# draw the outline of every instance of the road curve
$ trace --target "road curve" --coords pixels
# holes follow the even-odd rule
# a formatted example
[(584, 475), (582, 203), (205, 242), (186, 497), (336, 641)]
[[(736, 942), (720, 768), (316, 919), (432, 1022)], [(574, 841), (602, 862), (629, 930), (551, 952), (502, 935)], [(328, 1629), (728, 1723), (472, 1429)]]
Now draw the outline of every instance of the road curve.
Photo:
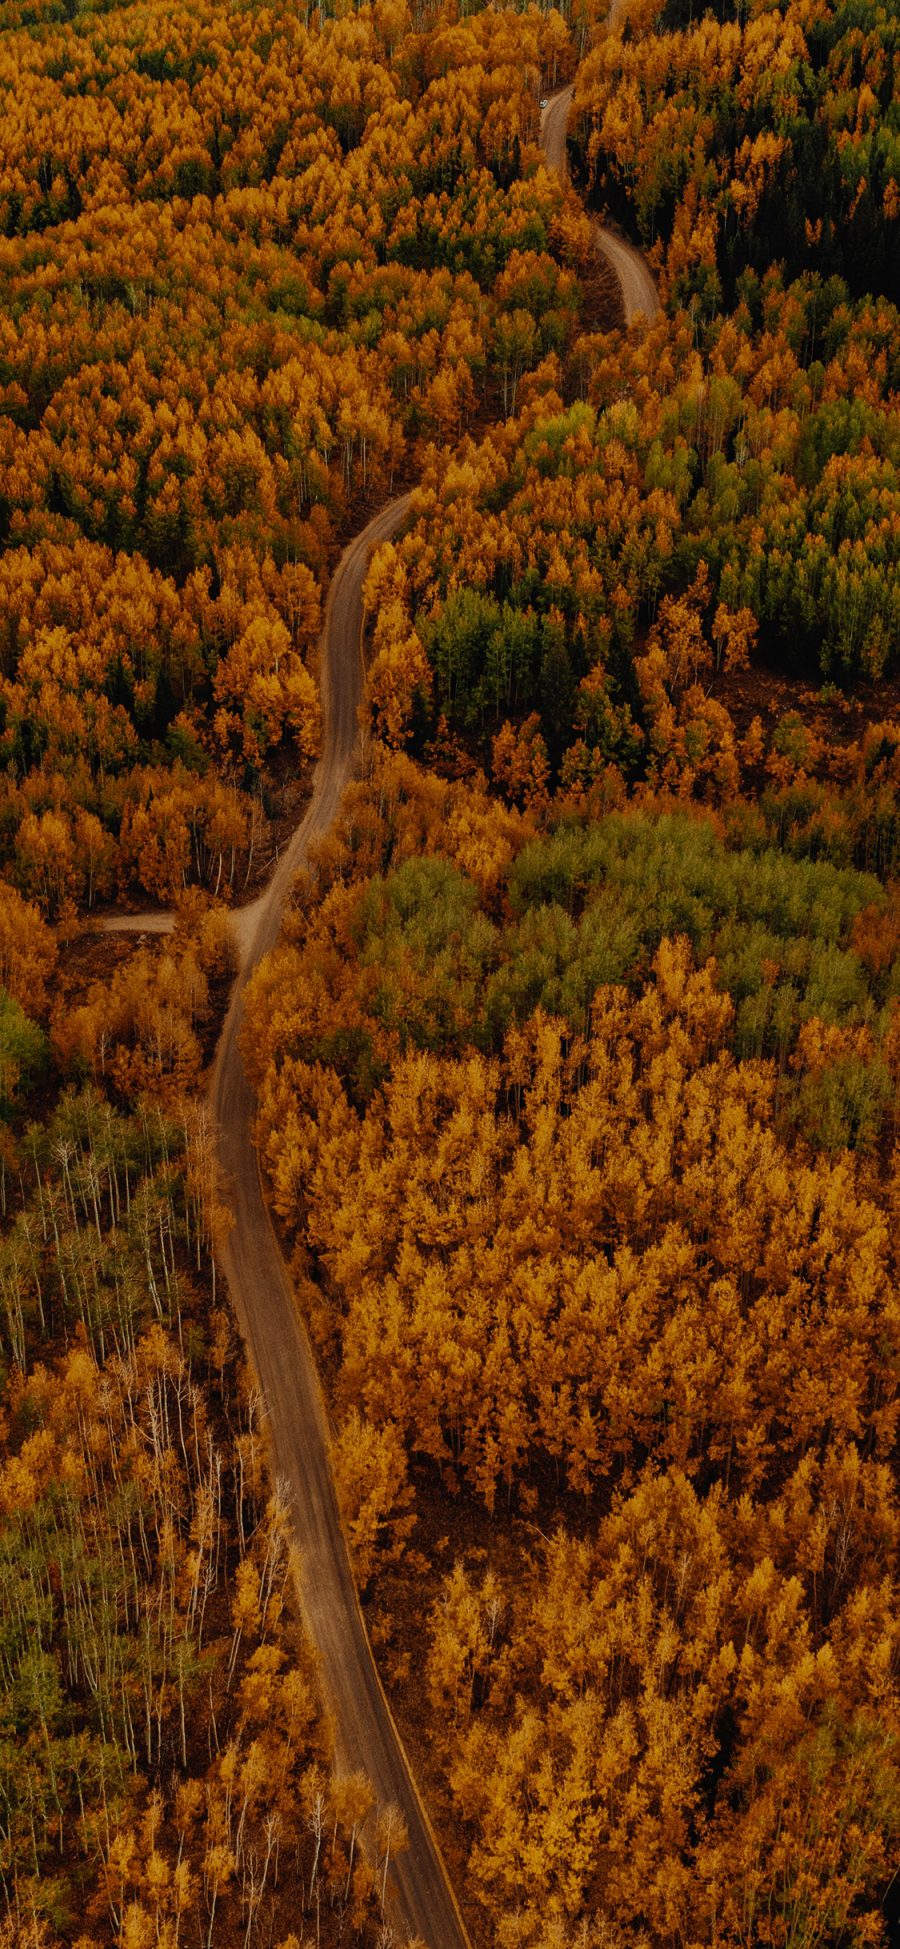
[[(313, 841), (331, 829), (356, 759), (364, 684), (362, 587), (371, 548), (395, 532), (409, 510), (409, 494), (386, 506), (346, 548), (331, 583), (320, 649), (325, 741), (308, 808), (262, 895), (234, 915), (240, 955), (239, 969), (212, 1070), (210, 1096), (223, 1182), (235, 1223), (219, 1252), (232, 1301), (264, 1402), (276, 1473), (289, 1498), (297, 1554), (299, 1590), (306, 1624), (319, 1658), (323, 1687), (334, 1725), (337, 1762), (342, 1769), (366, 1773), (380, 1807), (395, 1805), (403, 1815), (409, 1846), (393, 1860), (392, 1924), (430, 1949), (469, 1949), (466, 1931), (377, 1673), (359, 1606), (331, 1474), (327, 1418), (314, 1359), (264, 1201), (252, 1135), (256, 1105), (238, 1047), (246, 983), (264, 956), (276, 945), (291, 884)], [(598, 224), (597, 240), (620, 280), (627, 320), (659, 309), (656, 291), (644, 261), (633, 247)], [(541, 137), (548, 163), (567, 179), (566, 129), (572, 86), (554, 93), (541, 117)], [(172, 915), (159, 913), (109, 917), (101, 924), (130, 931), (169, 931)]]
[[(607, 226), (596, 224), (594, 228), (598, 247), (611, 266), (620, 284), (626, 323), (630, 324), (639, 314), (653, 319), (660, 310), (657, 290), (646, 262), (639, 250)], [(574, 85), (570, 84), (554, 92), (541, 112), (541, 140), (547, 162), (566, 183), (569, 179), (566, 139), (568, 120), (574, 92)]]
[[(235, 1223), (218, 1256), (265, 1405), (276, 1473), (290, 1500), (302, 1611), (319, 1659), (325, 1697), (333, 1719), (338, 1766), (368, 1775), (379, 1806), (400, 1808), (409, 1844), (393, 1863), (391, 1921), (431, 1949), (469, 1949), (466, 1931), (380, 1682), (360, 1611), (331, 1474), (327, 1419), (312, 1352), (265, 1206), (252, 1134), (256, 1106), (238, 1043), (247, 980), (278, 939), (284, 905), (312, 841), (330, 830), (355, 763), (364, 686), (362, 588), (371, 548), (394, 533), (409, 510), (409, 494), (386, 506), (347, 547), (338, 564), (329, 593), (321, 645), (321, 682), (326, 740), (307, 809), (262, 895), (233, 914), (240, 966), (216, 1054), (209, 1092), (224, 1184)], [(659, 312), (658, 293), (639, 251), (605, 226), (595, 225), (598, 245), (620, 281), (626, 320)], [(556, 91), (541, 114), (541, 139), (548, 165), (568, 181), (566, 136), (573, 86)], [(98, 924), (109, 932), (170, 933), (175, 920), (171, 910), (103, 916)]]
[(322, 684), (326, 736), (309, 806), (262, 897), (253, 904), (254, 919), (217, 1051), (210, 1091), (224, 1182), (235, 1223), (219, 1256), (265, 1406), (276, 1472), (289, 1497), (299, 1561), (298, 1582), (305, 1621), (319, 1657), (323, 1688), (333, 1718), (338, 1766), (367, 1773), (380, 1808), (393, 1803), (402, 1813), (410, 1843), (393, 1865), (392, 1924), (434, 1949), (467, 1949), (466, 1932), (381, 1687), (360, 1612), (332, 1480), (326, 1417), (314, 1360), (264, 1202), (252, 1134), (255, 1103), (238, 1047), (246, 981), (278, 938), (285, 899), (312, 840), (330, 829), (356, 758), (364, 680), (362, 653), (362, 589), (370, 549), (395, 531), (408, 511), (409, 495), (388, 505), (345, 550), (331, 585), (322, 640)]

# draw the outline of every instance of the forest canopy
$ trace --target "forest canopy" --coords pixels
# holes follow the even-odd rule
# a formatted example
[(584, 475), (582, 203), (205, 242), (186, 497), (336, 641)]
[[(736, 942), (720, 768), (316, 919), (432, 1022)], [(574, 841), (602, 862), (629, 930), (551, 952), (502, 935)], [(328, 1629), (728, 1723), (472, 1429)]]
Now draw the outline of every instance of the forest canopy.
[[(585, 0), (501, 7), (423, 0), (274, 8), (257, 0), (7, 0), (0, 22), (0, 1704), (0, 1949), (386, 1949), (397, 1940), (390, 1873), (409, 1836), (363, 1774), (343, 1770), (338, 1715), (296, 1603), (298, 1540), (222, 1272), (233, 1217), (208, 1090), (228, 996), (247, 971), (241, 1039), (262, 1175), (327, 1398), (329, 1461), (362, 1609), (340, 1564), (474, 1942), (503, 1949), (888, 1949), (898, 1930), (900, 1592), (898, 1214), (900, 1210), (900, 24), (885, 0)], [(367, 694), (355, 771), (328, 772), (335, 578), (374, 517), (382, 538), (360, 573)], [(319, 834), (292, 883), (279, 944), (265, 886), (312, 797)], [(614, 267), (630, 240), (660, 298), (652, 318), (634, 309)], [(560, 114), (569, 170), (550, 167), (549, 117)]]
[[(481, 1921), (517, 1914), (516, 1942), (543, 1943), (547, 1918), (659, 1942), (741, 1942), (747, 1916), (768, 1915), (772, 1942), (789, 1944), (795, 1906), (830, 1941), (874, 1942), (900, 1825), (900, 1717), (896, 1685), (897, 1486), (896, 1117), (900, 1063), (897, 896), (872, 875), (743, 837), (706, 812), (631, 807), (599, 819), (508, 814), (471, 778), (454, 785), (382, 750), (299, 896), (286, 941), (254, 977), (244, 1033), (245, 1057), (259, 1085), (259, 1146), (340, 1420), (336, 1456), (361, 1582), (375, 1588), (406, 1711), (422, 1716), (421, 1686), (410, 1691), (405, 1626), (424, 1543), (436, 1568), (427, 1668), (429, 1724), (446, 1793), (468, 1840), (467, 1876)], [(446, 1525), (467, 1541), (439, 1575)]]

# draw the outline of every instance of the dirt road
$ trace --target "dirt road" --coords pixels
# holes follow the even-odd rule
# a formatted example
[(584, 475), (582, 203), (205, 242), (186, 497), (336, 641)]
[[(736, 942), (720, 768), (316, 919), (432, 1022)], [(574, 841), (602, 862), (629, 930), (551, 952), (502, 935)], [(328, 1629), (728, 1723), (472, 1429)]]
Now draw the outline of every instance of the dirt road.
[[(642, 313), (649, 318), (656, 316), (660, 308), (655, 284), (643, 256), (634, 246), (607, 226), (596, 224), (595, 231), (598, 246), (614, 270), (621, 287), (626, 324)], [(567, 125), (574, 91), (571, 83), (550, 97), (541, 115), (541, 139), (548, 164), (567, 182), (569, 173), (566, 146)]]
[(150, 934), (168, 934), (174, 931), (175, 919), (174, 912), (171, 908), (130, 913), (117, 913), (98, 916), (95, 925), (103, 932)]
[[(468, 1949), (466, 1932), (378, 1677), (358, 1604), (331, 1476), (327, 1421), (314, 1360), (263, 1199), (252, 1135), (255, 1101), (244, 1072), (238, 1042), (247, 979), (278, 939), (284, 905), (311, 841), (330, 830), (356, 759), (364, 681), (362, 653), (362, 588), (370, 550), (400, 527), (410, 502), (404, 495), (382, 510), (344, 551), (331, 586), (322, 639), (321, 670), (326, 736), (309, 806), (263, 894), (233, 915), (241, 964), (220, 1040), (211, 1081), (211, 1106), (219, 1136), (220, 1162), (235, 1223), (221, 1257), (231, 1297), (265, 1404), (276, 1472), (289, 1500), (298, 1554), (298, 1584), (308, 1630), (319, 1657), (323, 1688), (333, 1717), (339, 1766), (367, 1773), (380, 1807), (397, 1806), (407, 1829), (408, 1847), (395, 1858), (391, 1876), (394, 1891), (390, 1914), (393, 1928), (421, 1939), (428, 1949)], [(656, 290), (641, 256), (623, 240), (598, 225), (598, 242), (620, 278), (627, 318), (658, 311)], [(570, 86), (553, 95), (542, 115), (541, 134), (548, 162), (566, 177), (566, 125), (573, 91)], [(129, 931), (164, 932), (172, 927), (171, 913), (109, 916), (102, 925)]]
[(357, 754), (359, 705), (363, 694), (362, 587), (370, 548), (397, 529), (409, 505), (405, 496), (387, 506), (345, 550), (331, 587), (322, 647), (326, 740), (308, 810), (261, 898), (244, 912), (245, 953), (218, 1049), (211, 1087), (211, 1105), (220, 1134), (220, 1157), (235, 1224), (220, 1258), (266, 1408), (276, 1471), (289, 1497), (299, 1555), (299, 1588), (308, 1629), (319, 1656), (324, 1691), (333, 1715), (339, 1766), (367, 1773), (381, 1809), (393, 1804), (401, 1811), (410, 1842), (390, 1873), (394, 1886), (391, 1923), (434, 1949), (464, 1949), (468, 1939), (383, 1694), (359, 1610), (331, 1476), (326, 1418), (312, 1354), (264, 1203), (251, 1131), (255, 1106), (238, 1047), (246, 980), (278, 938), (284, 902), (311, 840), (331, 828)]

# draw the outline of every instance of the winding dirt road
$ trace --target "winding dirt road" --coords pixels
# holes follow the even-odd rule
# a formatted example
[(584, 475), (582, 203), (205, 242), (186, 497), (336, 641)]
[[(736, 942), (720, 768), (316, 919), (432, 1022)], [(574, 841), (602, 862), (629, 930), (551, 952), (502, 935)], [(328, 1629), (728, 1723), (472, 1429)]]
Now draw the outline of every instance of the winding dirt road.
[[(409, 508), (407, 494), (387, 505), (346, 548), (331, 584), (320, 651), (326, 740), (308, 808), (263, 894), (233, 915), (241, 965), (216, 1054), (210, 1091), (225, 1190), (235, 1221), (220, 1255), (231, 1298), (265, 1405), (276, 1473), (289, 1498), (298, 1557), (298, 1584), (305, 1620), (320, 1661), (323, 1688), (333, 1721), (338, 1763), (343, 1770), (365, 1772), (381, 1809), (394, 1805), (403, 1816), (409, 1845), (393, 1859), (390, 1916), (394, 1928), (434, 1949), (469, 1949), (466, 1931), (378, 1676), (359, 1607), (331, 1475), (327, 1420), (314, 1359), (264, 1201), (252, 1133), (256, 1102), (244, 1071), (238, 1043), (247, 980), (278, 939), (285, 902), (312, 840), (329, 832), (357, 757), (360, 707), (364, 690), (362, 589), (371, 548), (397, 531)], [(598, 224), (597, 239), (621, 283), (626, 320), (659, 310), (656, 288), (640, 253), (624, 240)], [(566, 131), (573, 90), (570, 85), (552, 96), (541, 116), (541, 137), (548, 163), (567, 180)], [(158, 933), (172, 929), (172, 914), (160, 912), (108, 917), (101, 925), (115, 930)]]
[[(606, 225), (595, 224), (594, 229), (598, 247), (613, 269), (621, 287), (626, 324), (641, 314), (651, 320), (660, 310), (657, 290), (647, 264), (638, 249)], [(574, 85), (570, 84), (551, 95), (541, 115), (541, 139), (547, 162), (566, 183), (569, 179), (566, 139), (568, 120), (574, 92)]]
[(305, 1621), (319, 1657), (324, 1692), (333, 1716), (339, 1767), (367, 1774), (381, 1809), (394, 1805), (403, 1815), (409, 1844), (392, 1865), (391, 1923), (434, 1949), (467, 1949), (465, 1929), (379, 1680), (360, 1612), (332, 1482), (326, 1417), (314, 1360), (263, 1199), (251, 1131), (256, 1106), (238, 1047), (246, 981), (277, 940), (285, 901), (311, 841), (331, 828), (356, 758), (364, 677), (362, 653), (362, 589), (370, 548), (396, 531), (409, 507), (408, 495), (386, 506), (345, 551), (332, 582), (323, 633), (322, 664), (326, 738), (309, 808), (262, 897), (243, 913), (254, 918), (217, 1053), (210, 1090), (225, 1186), (235, 1222), (220, 1259), (265, 1405), (276, 1473), (289, 1498), (299, 1555), (298, 1580)]

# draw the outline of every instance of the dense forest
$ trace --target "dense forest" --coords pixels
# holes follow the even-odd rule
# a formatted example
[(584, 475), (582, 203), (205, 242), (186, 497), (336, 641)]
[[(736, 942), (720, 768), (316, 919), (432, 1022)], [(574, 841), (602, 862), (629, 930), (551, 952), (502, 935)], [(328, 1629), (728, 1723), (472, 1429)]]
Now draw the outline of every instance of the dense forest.
[(384, 756), (358, 791), (279, 952), (256, 980), (245, 1050), (260, 1080), (260, 1145), (340, 1418), (336, 1463), (361, 1580), (381, 1588), (382, 1627), (411, 1716), (423, 1705), (405, 1634), (424, 1549), (437, 1574), (430, 1616), (426, 1703), (444, 1788), (468, 1839), (467, 1873), (480, 1920), (517, 1914), (516, 1942), (546, 1942), (545, 1923), (611, 1925), (615, 1941), (873, 1941), (900, 1831), (897, 1666), (897, 1272), (898, 930), (895, 905), (873, 874), (782, 850), (763, 832), (647, 803), (589, 821), (569, 814), (548, 832), (498, 809), (481, 787), (439, 782), (403, 758)]
[(465, 25), (415, 35), (403, 7), (368, 8), (317, 28), (257, 7), (83, 7), (72, 22), (55, 6), (21, 9), (22, 31), (2, 36), (0, 159), (0, 534), (2, 538), (2, 857), (11, 880), (52, 915), (133, 889), (167, 901), (192, 884), (240, 892), (266, 843), (279, 785), (266, 763), (287, 740), (294, 770), (320, 749), (320, 710), (315, 667), (322, 589), (340, 534), (397, 479), (416, 471), (418, 450), (492, 414), (509, 374), (547, 348), (565, 349), (578, 323), (578, 262), (590, 263), (590, 228), (537, 163), (537, 90), (573, 59), (559, 15), (479, 15)]
[[(327, 738), (329, 592), (342, 549), (394, 495), (409, 509), (371, 554), (363, 592), (368, 692), (357, 775), (294, 883), (279, 944), (249, 981), (241, 1037), (268, 1197), (328, 1398), (333, 1473), (361, 1602), (382, 1680), (476, 1949), (889, 1949), (900, 1928), (900, 1263), (900, 24), (885, 0), (593, 0), (503, 8), (425, 0), (276, 8), (251, 0), (6, 0), (0, 40), (0, 1946), (71, 1949), (401, 1949), (394, 1876), (409, 1836), (341, 1751), (340, 1716), (302, 1611), (296, 1526), (221, 1263), (233, 1218), (207, 1093), (211, 1062), (248, 937), (230, 916), (259, 895), (310, 794)], [(629, 324), (604, 239), (623, 231), (645, 251), (662, 309)], [(548, 166), (540, 135), (546, 99), (571, 83), (568, 184)], [(150, 904), (167, 932), (107, 931)]]

